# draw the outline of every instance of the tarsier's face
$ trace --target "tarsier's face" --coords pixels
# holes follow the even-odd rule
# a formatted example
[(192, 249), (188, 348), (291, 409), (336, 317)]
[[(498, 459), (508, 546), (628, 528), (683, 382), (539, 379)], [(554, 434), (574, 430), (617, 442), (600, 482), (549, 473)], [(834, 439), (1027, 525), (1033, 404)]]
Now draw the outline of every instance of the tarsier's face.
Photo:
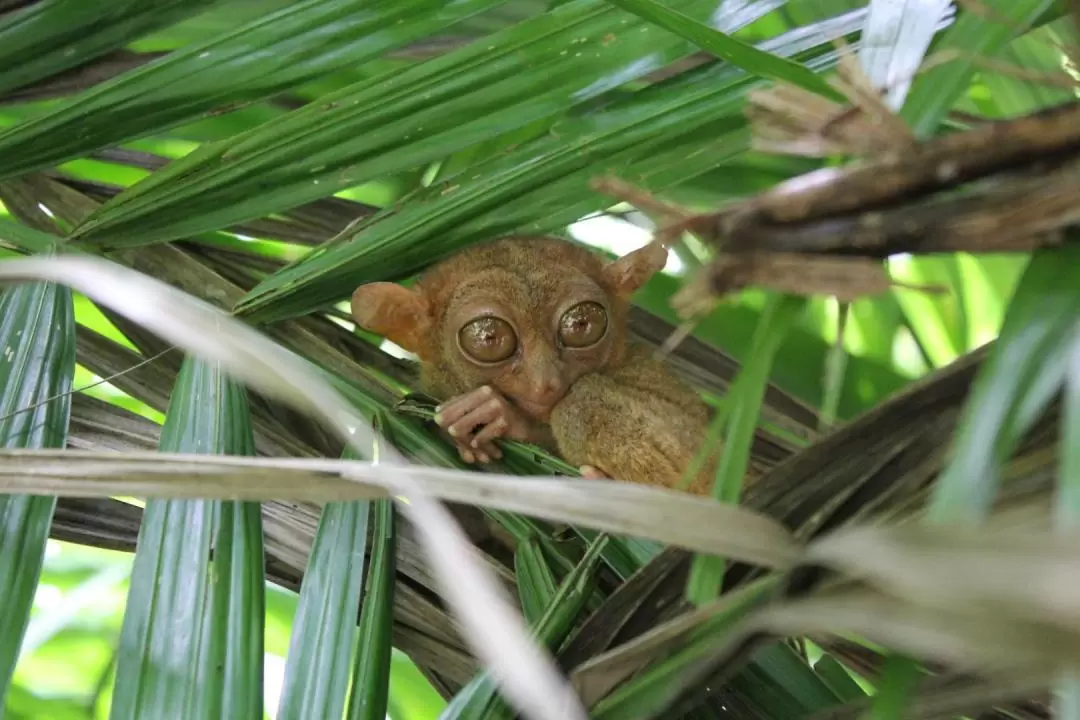
[(448, 397), (489, 384), (535, 419), (544, 421), (575, 380), (621, 359), (625, 349), (626, 314), (630, 295), (664, 265), (668, 252), (655, 242), (610, 263), (565, 240), (539, 237), (511, 237), (472, 247), (430, 268), (413, 289), (382, 281), (359, 286), (352, 296), (352, 312), (359, 325), (384, 336), (419, 356), (436, 391)]
[(522, 268), (511, 271), (499, 267), (477, 273), (456, 287), (439, 325), (442, 356), (456, 355), (454, 367), (463, 388), (489, 384), (536, 419), (546, 421), (552, 409), (578, 377), (604, 367), (618, 348), (613, 314), (619, 312), (606, 292), (587, 276), (568, 267), (556, 277), (539, 269)]

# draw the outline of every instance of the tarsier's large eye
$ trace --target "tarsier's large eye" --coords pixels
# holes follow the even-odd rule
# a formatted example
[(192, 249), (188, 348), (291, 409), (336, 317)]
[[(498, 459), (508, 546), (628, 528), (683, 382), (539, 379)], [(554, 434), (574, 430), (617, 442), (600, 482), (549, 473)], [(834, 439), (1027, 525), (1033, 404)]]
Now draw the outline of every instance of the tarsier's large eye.
[(603, 306), (595, 302), (584, 302), (572, 307), (564, 313), (560, 320), (559, 335), (562, 342), (567, 346), (577, 348), (590, 346), (598, 342), (605, 334), (607, 327), (607, 314)]
[(471, 321), (463, 326), (459, 332), (459, 342), (463, 351), (475, 360), (485, 363), (495, 363), (509, 358), (517, 348), (517, 336), (508, 322), (494, 316), (484, 316)]

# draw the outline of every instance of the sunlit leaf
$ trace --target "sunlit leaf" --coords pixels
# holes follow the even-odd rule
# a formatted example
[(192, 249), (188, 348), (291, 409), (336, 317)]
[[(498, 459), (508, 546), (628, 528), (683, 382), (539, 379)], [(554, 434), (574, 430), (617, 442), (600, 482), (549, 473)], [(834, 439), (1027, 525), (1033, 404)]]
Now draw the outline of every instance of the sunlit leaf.
[[(264, 98), (331, 72), (357, 64), (498, 4), (502, 0), (464, 0), (450, 4), (428, 0), (410, 0), (374, 6), (365, 0), (303, 0), (204, 42), (188, 45), (151, 64), (95, 86), (65, 102), (46, 115), (0, 133), (0, 177), (12, 177), (55, 164), (190, 120), (206, 113)], [(142, 15), (157, 21), (156, 3), (129, 0), (115, 10), (122, 19), (125, 6), (145, 6)], [(71, 12), (57, 7), (53, 24), (69, 22)], [(113, 24), (95, 8), (91, 10), (94, 22)], [(78, 6), (77, 2), (51, 2), (42, 5)], [(171, 5), (194, 5), (191, 1)]]
[(928, 137), (934, 133), (954, 102), (965, 89), (974, 72), (973, 56), (994, 56), (1020, 31), (1042, 17), (1053, 4), (1053, 0), (979, 0), (985, 11), (962, 13), (953, 26), (949, 28), (935, 47), (936, 52), (956, 50), (960, 55), (957, 59), (929, 70), (916, 79), (900, 114), (908, 122), (919, 137)]
[(1001, 464), (1060, 386), (1075, 333), (1076, 319), (1080, 314), (1080, 245), (1070, 244), (1061, 248), (1037, 252), (1028, 266), (1012, 300), (998, 341), (978, 377), (971, 397), (966, 405), (950, 463), (944, 470), (935, 487), (930, 517), (936, 520), (975, 520), (985, 515), (996, 494)]
[[(775, 81), (785, 81), (837, 100), (841, 99), (841, 95), (815, 73), (793, 61), (757, 49), (693, 19), (654, 0), (607, 0), (613, 4), (619, 6), (686, 38), (702, 48), (747, 71)], [(931, 18), (931, 29), (936, 23), (936, 18)]]
[(885, 92), (884, 100), (887, 106), (894, 111), (901, 107), (920, 64), (937, 30), (937, 23), (950, 7), (950, 0), (917, 0), (899, 3), (889, 0), (871, 0), (865, 28), (862, 35), (863, 44), (859, 57), (862, 68), (875, 87)]
[[(319, 101), (223, 143), (203, 147), (111, 200), (81, 228), (82, 237), (99, 245), (127, 245), (168, 240), (276, 212), (379, 177), (423, 165), (501, 133), (552, 117), (688, 52), (686, 41), (628, 17), (600, 0), (579, 0), (559, 7), (448, 54), (321, 97)], [(698, 13), (713, 5), (705, 0), (680, 0), (680, 6)]]

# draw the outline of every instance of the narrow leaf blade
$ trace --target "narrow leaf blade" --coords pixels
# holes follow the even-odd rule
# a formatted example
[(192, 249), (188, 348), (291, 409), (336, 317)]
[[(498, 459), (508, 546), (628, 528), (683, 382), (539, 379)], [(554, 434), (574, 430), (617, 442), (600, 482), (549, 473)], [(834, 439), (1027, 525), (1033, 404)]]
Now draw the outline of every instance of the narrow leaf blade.
[[(74, 315), (71, 292), (68, 288), (48, 283), (33, 283), (6, 289), (0, 295), (0, 448), (62, 448), (66, 445), (71, 402), (70, 393), (75, 368)], [(5, 696), (18, 659), (41, 569), (56, 499), (52, 497), (25, 495), (0, 495), (0, 596), (5, 610), (0, 621), (0, 698)]]
[(371, 554), (366, 580), (348, 715), (349, 720), (386, 720), (391, 664), (394, 585), (396, 574), (396, 522), (394, 504), (387, 499), (374, 502), (373, 513), (374, 517)]
[(364, 557), (367, 546), (370, 502), (361, 501), (348, 503), (329, 503), (324, 507), (302, 585), (287, 658), (279, 714), (283, 720), (299, 720), (312, 717), (340, 717), (344, 711), (353, 643), (362, 587)]
[[(258, 504), (200, 500), (149, 500), (144, 511), (118, 653), (117, 674), (110, 719), (168, 716), (176, 711), (190, 718), (220, 718), (227, 708), (258, 717), (262, 712), (262, 621), (263, 593), (263, 548)], [(160, 442), (161, 451), (200, 454), (255, 455), (246, 391), (228, 378), (219, 367), (187, 357), (177, 378)]]

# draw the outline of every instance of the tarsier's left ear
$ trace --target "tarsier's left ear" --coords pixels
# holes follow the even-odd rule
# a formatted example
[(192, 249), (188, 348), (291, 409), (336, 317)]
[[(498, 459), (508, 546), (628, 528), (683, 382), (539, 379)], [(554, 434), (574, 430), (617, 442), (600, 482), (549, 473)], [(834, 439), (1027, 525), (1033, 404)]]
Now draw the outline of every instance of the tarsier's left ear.
[(605, 284), (618, 296), (627, 298), (644, 285), (653, 275), (664, 267), (667, 261), (668, 250), (658, 242), (654, 241), (610, 263), (603, 268), (602, 275)]
[(357, 324), (371, 332), (381, 335), (408, 351), (419, 354), (419, 349), (424, 339), (430, 333), (431, 317), (429, 303), (421, 293), (394, 283), (376, 282), (360, 286), (353, 293), (351, 303), (351, 313)]

